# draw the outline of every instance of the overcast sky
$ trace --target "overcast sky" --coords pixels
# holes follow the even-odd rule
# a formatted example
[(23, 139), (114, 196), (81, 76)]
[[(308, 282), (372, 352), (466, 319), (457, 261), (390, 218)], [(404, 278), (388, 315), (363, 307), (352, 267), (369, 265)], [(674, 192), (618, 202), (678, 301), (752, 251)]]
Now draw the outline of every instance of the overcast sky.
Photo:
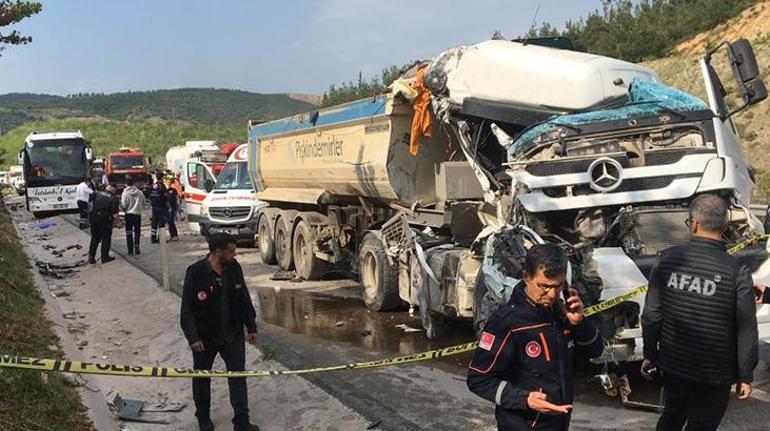
[(238, 0), (43, 0), (43, 12), (13, 27), (34, 38), (30, 45), (8, 47), (0, 57), (0, 93), (23, 92), (66, 94), (81, 92), (110, 92), (187, 87), (233, 88), (266, 93), (280, 92), (321, 93), (331, 84), (356, 79), (359, 71), (370, 78), (388, 65), (429, 58), (447, 48), (488, 39), (496, 28), (510, 39), (527, 31), (539, 4), (538, 20), (560, 25), (600, 7), (600, 0), (389, 0), (300, 0), (278, 1)]

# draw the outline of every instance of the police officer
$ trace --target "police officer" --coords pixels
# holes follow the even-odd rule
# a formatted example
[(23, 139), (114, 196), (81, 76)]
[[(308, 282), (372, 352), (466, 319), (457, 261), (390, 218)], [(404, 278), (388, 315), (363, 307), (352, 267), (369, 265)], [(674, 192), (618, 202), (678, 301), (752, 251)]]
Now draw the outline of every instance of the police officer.
[(656, 369), (663, 375), (664, 411), (658, 421), (656, 430), (681, 430), (686, 422), (688, 430), (717, 430), (727, 406), (731, 385), (736, 384), (737, 399), (744, 400), (750, 396), (754, 369), (758, 360), (758, 340), (754, 291), (751, 273), (746, 267), (740, 266), (736, 258), (726, 253), (722, 236), (728, 225), (728, 210), (726, 202), (716, 195), (704, 194), (691, 201), (687, 222), (692, 238), (686, 244), (669, 248), (661, 252), (649, 276), (649, 286), (642, 318), (644, 347), (643, 375), (648, 377), (650, 369)]
[[(210, 370), (217, 354), (221, 356), (229, 371), (243, 371), (245, 364), (244, 325), (247, 330), (246, 341), (255, 345), (257, 340), (256, 314), (244, 280), (242, 269), (234, 257), (236, 253), (236, 238), (226, 234), (214, 234), (209, 237), (209, 255), (188, 267), (184, 281), (180, 316), (182, 329), (193, 352), (193, 365), (195, 369)], [(245, 378), (228, 378), (231, 405), (234, 410), (234, 431), (258, 431), (258, 427), (249, 423), (248, 397)], [(210, 378), (194, 378), (192, 383), (194, 399), (200, 430), (209, 431), (215, 429), (210, 417)]]
[(92, 193), (91, 198), (93, 203), (89, 218), (91, 233), (91, 237), (88, 255), (90, 265), (96, 263), (95, 257), (97, 249), (101, 242), (101, 259), (102, 263), (106, 263), (116, 259), (109, 255), (114, 216), (118, 211), (118, 203), (115, 197), (115, 188), (112, 186), (107, 186), (105, 190)]
[(573, 357), (575, 353), (594, 358), (602, 353), (603, 343), (598, 331), (584, 316), (582, 302), (575, 289), (570, 288), (566, 304), (558, 298), (566, 287), (567, 257), (561, 248), (553, 244), (533, 245), (525, 259), (523, 280), (514, 287), (510, 301), (502, 306), (490, 317), (479, 338), (479, 345), (470, 364), (467, 382), (470, 391), (496, 404), (495, 414), (499, 430), (568, 430), (573, 398)]
[(168, 214), (168, 199), (165, 186), (163, 185), (162, 174), (160, 171), (156, 175), (156, 180), (152, 185), (148, 197), (150, 201), (151, 209), (151, 243), (158, 243), (159, 241), (158, 230), (163, 228)]

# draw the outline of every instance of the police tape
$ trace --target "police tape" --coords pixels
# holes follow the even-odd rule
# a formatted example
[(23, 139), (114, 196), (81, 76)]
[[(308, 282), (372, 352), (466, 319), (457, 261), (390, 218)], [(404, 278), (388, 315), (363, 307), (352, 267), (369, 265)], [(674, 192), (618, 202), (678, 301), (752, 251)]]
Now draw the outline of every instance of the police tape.
[(584, 315), (587, 317), (594, 315), (607, 310), (646, 292), (648, 289), (648, 285), (643, 285), (617, 297), (604, 301), (584, 309)]
[(0, 368), (11, 368), (53, 372), (64, 372), (78, 374), (113, 375), (119, 376), (169, 378), (254, 377), (263, 377), (285, 375), (297, 375), (324, 372), (382, 367), (426, 361), (459, 354), (475, 350), (477, 341), (404, 356), (379, 360), (300, 370), (274, 370), (234, 371), (200, 370), (180, 368), (122, 365), (37, 358), (8, 355), (0, 355)]
[[(198, 378), (263, 377), (285, 375), (296, 375), (347, 370), (384, 367), (426, 361), (473, 351), (479, 346), (477, 341), (419, 353), (373, 361), (297, 370), (265, 370), (243, 371), (200, 370), (180, 368), (121, 365), (28, 357), (0, 354), (0, 368), (10, 368), (54, 372), (63, 372), (79, 374), (111, 375), (137, 377), (174, 378)], [(584, 309), (584, 315), (588, 317), (605, 311), (648, 291), (648, 285), (643, 285), (623, 294)], [(770, 235), (757, 235), (728, 249), (726, 253), (733, 254), (759, 241), (769, 239)]]

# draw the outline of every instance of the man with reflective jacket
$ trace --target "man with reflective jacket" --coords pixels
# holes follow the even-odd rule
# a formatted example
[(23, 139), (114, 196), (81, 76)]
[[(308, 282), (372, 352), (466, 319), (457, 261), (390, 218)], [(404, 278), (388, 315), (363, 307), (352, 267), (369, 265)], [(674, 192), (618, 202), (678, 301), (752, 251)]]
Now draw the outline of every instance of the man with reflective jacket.
[[(495, 414), (499, 430), (568, 430), (573, 398), (573, 358), (576, 353), (589, 357), (599, 356), (603, 348), (603, 341), (597, 329), (584, 317), (582, 301), (575, 290), (566, 285), (567, 257), (561, 248), (553, 244), (533, 245), (525, 259), (523, 281), (515, 286), (510, 301), (499, 308), (488, 320), (480, 336), (479, 345), (470, 364), (467, 382), (470, 391), (496, 404)], [(568, 296), (565, 304), (559, 297), (566, 288)]]

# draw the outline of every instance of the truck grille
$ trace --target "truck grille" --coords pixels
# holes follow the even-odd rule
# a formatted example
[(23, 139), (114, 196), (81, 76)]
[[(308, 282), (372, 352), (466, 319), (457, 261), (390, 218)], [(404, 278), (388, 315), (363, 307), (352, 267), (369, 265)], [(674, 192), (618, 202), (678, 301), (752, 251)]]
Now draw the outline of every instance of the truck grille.
[(241, 220), (249, 217), (251, 210), (251, 206), (239, 206), (235, 207), (209, 207), (209, 215), (213, 218), (221, 220)]
[[(524, 169), (530, 174), (536, 176), (546, 176), (586, 172), (593, 161), (600, 156), (597, 155), (596, 158), (587, 158), (569, 161), (561, 160), (552, 160), (534, 163), (527, 165)], [(706, 154), (716, 152), (711, 148), (680, 148), (678, 149), (655, 150), (649, 151), (645, 154), (645, 166), (656, 166), (673, 164), (681, 160), (684, 156), (694, 154)], [(627, 155), (610, 155), (609, 157), (614, 159), (620, 163), (623, 168), (628, 168), (630, 165), (630, 160)]]

